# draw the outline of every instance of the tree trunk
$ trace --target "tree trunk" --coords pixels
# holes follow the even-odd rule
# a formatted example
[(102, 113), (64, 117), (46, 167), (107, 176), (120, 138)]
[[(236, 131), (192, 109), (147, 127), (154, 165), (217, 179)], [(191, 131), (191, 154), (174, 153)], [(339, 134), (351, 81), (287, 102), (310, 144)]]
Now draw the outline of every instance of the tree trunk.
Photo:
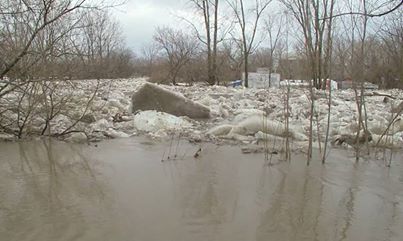
[(248, 74), (249, 69), (248, 66), (248, 55), (245, 55), (244, 60), (244, 82), (245, 80), (244, 86), (248, 88), (249, 87)]
[(213, 48), (212, 65), (211, 74), (212, 78), (211, 80), (213, 84), (217, 84), (217, 54), (218, 28), (218, 4), (219, 0), (215, 0), (214, 15), (214, 24), (213, 43)]

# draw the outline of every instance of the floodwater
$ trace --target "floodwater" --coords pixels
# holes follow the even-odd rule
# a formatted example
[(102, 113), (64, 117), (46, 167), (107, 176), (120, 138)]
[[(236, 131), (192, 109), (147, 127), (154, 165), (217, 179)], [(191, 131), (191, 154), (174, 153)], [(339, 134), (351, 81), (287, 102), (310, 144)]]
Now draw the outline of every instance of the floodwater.
[(153, 143), (143, 139), (134, 138), (105, 141), (93, 146), (61, 143), (54, 141), (36, 141), (17, 143), (0, 143), (0, 240), (9, 241), (37, 240), (42, 241), (67, 240), (100, 241), (204, 241), (305, 240), (339, 240), (364, 241), (403, 240), (403, 160), (395, 158), (390, 169), (381, 160), (369, 160), (356, 163), (353, 158), (334, 150), (330, 156), (328, 164), (321, 166), (318, 161), (313, 161), (311, 166), (306, 167), (304, 157), (294, 156), (291, 163), (281, 162), (269, 167), (264, 160), (263, 154), (242, 155), (239, 147), (221, 147), (205, 144), (198, 158), (192, 157), (199, 147), (183, 143), (171, 145), (171, 157), (177, 154), (177, 160), (162, 160), (163, 153), (166, 159), (169, 152), (169, 143)]

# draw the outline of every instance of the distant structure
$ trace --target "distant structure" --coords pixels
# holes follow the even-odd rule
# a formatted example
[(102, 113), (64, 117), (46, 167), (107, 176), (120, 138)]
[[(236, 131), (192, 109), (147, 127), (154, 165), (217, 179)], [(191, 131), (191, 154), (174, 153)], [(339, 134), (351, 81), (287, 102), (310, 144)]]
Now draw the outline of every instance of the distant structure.
[(328, 79), (326, 81), (326, 90), (330, 90), (328, 89), (332, 88), (330, 89), (335, 90), (339, 89), (338, 86), (338, 85), (337, 81)]
[(353, 88), (353, 83), (352, 79), (348, 77), (348, 78), (345, 79), (339, 82), (339, 88), (342, 89), (348, 89)]
[(309, 83), (307, 81), (301, 80), (291, 80), (287, 79), (280, 81), (280, 87), (285, 87), (290, 86), (288, 87), (303, 88), (307, 88), (309, 87)]
[[(361, 88), (360, 83), (355, 83), (352, 79), (348, 77), (349, 78), (347, 78), (343, 80), (338, 83), (340, 89), (344, 89)], [(368, 90), (375, 90), (379, 89), (379, 86), (375, 84), (368, 82), (364, 82), (363, 87)]]
[[(310, 84), (309, 81), (305, 80), (291, 80), (285, 79), (280, 82), (280, 86), (282, 87), (301, 88), (309, 88)], [(326, 88), (328, 91), (331, 87), (332, 90), (337, 90), (338, 88), (338, 84), (337, 82), (333, 80), (328, 79), (325, 81), (326, 80), (322, 80), (322, 84), (326, 84)], [(311, 79), (312, 83), (311, 83), (313, 86), (313, 81)]]
[[(268, 68), (258, 68), (256, 72), (249, 72), (248, 75), (248, 84), (250, 88), (267, 88), (272, 87), (279, 88), (280, 86), (280, 74), (276, 73), (270, 73), (270, 69)], [(242, 78), (244, 81), (245, 77), (245, 75), (243, 72), (242, 74)]]

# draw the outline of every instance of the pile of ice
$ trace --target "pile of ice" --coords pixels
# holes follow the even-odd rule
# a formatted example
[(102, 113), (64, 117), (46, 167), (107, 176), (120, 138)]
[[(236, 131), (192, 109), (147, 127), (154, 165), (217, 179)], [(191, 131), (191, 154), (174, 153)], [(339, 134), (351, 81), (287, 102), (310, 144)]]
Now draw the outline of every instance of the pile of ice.
[[(73, 86), (60, 89), (56, 96), (66, 96), (66, 102), (62, 109), (49, 123), (51, 127), (44, 134), (55, 135), (71, 130), (70, 134), (60, 137), (74, 141), (87, 138), (91, 141), (101, 140), (107, 138), (119, 138), (137, 135), (146, 135), (156, 138), (165, 138), (174, 135), (200, 141), (254, 143), (264, 140), (282, 140), (288, 138), (295, 142), (307, 142), (309, 127), (310, 105), (309, 90), (300, 88), (291, 89), (289, 97), (289, 130), (285, 128), (286, 116), (286, 89), (281, 88), (259, 89), (249, 89), (197, 84), (190, 86), (179, 86), (159, 85), (163, 93), (171, 93), (190, 105), (184, 109), (192, 110), (194, 106), (206, 109), (210, 118), (204, 119), (190, 118), (182, 115), (174, 109), (164, 112), (165, 105), (155, 111), (148, 105), (146, 110), (132, 108), (132, 98), (147, 82), (146, 78), (139, 79), (103, 80), (99, 82), (95, 80), (76, 81)], [(403, 147), (403, 115), (399, 109), (403, 99), (403, 91), (395, 89), (375, 94), (371, 91), (366, 92), (365, 105), (368, 129), (373, 137), (371, 143), (378, 142), (386, 146)], [(343, 135), (354, 135), (358, 130), (358, 114), (354, 90), (338, 90), (333, 92), (330, 120), (330, 138), (335, 139)], [(2, 126), (7, 126), (7, 130), (0, 129), (0, 138), (9, 140), (18, 128), (14, 121), (18, 116), (18, 95), (11, 94), (0, 98), (0, 118)], [(326, 91), (315, 91), (315, 98), (313, 140), (318, 143), (324, 141), (327, 127), (328, 100)], [(28, 122), (30, 135), (40, 135), (46, 124), (45, 106), (35, 106), (36, 114)], [(91, 102), (87, 107), (88, 101), (97, 85), (99, 89)], [(29, 103), (22, 103), (21, 108), (25, 108)], [(387, 129), (393, 118), (395, 122)]]

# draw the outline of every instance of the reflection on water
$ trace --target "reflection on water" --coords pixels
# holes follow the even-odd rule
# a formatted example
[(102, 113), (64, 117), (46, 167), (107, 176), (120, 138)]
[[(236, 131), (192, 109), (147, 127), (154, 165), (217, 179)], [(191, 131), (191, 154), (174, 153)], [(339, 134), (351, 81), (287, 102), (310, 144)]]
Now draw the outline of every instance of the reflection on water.
[[(336, 153), (324, 167), (318, 163), (306, 168), (304, 159), (296, 157), (290, 162), (268, 167), (261, 155), (241, 155), (238, 147), (217, 147), (209, 145), (204, 146), (200, 157), (196, 160), (190, 154), (182, 160), (161, 162), (161, 156), (167, 147), (164, 143), (144, 144), (138, 138), (101, 142), (98, 147), (68, 144), (52, 141), (42, 141), (15, 143), (0, 143), (0, 240), (173, 240), (215, 240), (219, 241), (232, 240), (403, 240), (403, 162), (397, 158), (390, 169), (376, 161), (355, 163), (353, 159)], [(182, 143), (180, 150), (187, 154), (196, 151), (198, 147)]]
[(0, 149), (1, 156), (0, 161), (0, 240), (68, 240), (85, 238), (86, 231), (96, 227), (100, 224), (96, 219), (99, 209), (107, 209), (110, 204), (104, 194), (107, 190), (99, 178), (97, 171), (96, 162), (92, 162), (83, 156), (79, 146), (72, 146), (48, 141), (26, 143), (2, 143)]

